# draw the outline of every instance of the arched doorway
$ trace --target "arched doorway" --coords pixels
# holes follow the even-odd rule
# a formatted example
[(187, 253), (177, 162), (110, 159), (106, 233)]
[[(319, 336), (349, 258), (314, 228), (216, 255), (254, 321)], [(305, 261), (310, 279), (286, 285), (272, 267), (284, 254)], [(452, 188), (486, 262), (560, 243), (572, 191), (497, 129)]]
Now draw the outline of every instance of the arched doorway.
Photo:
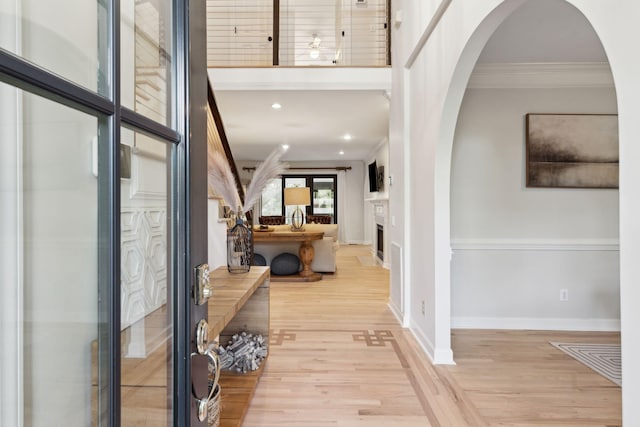
[[(410, 212), (411, 225), (404, 228), (412, 237), (408, 245), (412, 258), (407, 264), (411, 327), (425, 349), (437, 363), (447, 363), (447, 358), (438, 355), (450, 353), (450, 208), (450, 180), (451, 152), (458, 113), (467, 83), (480, 52), (493, 32), (512, 12), (526, 2), (520, 0), (490, 1), (480, 2), (451, 2), (440, 24), (426, 28), (422, 39), (416, 44), (406, 64), (409, 89), (405, 105), (410, 109), (409, 132), (410, 146), (404, 160), (409, 166), (408, 180), (421, 185), (410, 187), (406, 194), (404, 204)], [(640, 14), (640, 4), (630, 0), (622, 0), (613, 7), (609, 3), (586, 0), (566, 0), (581, 12), (594, 28), (608, 56), (617, 91), (620, 151), (620, 273), (622, 354), (625, 383), (623, 394), (624, 420), (639, 419), (640, 410), (634, 402), (640, 394), (640, 366), (632, 362), (640, 356), (640, 344), (635, 338), (640, 319), (637, 303), (640, 299), (640, 289), (637, 285), (640, 274), (640, 231), (636, 219), (640, 214), (640, 200), (637, 196), (637, 184), (640, 180), (640, 169), (633, 166), (640, 158), (640, 145), (636, 143), (640, 128), (640, 88), (637, 77), (640, 70), (635, 43), (640, 34), (637, 18)], [(426, 314), (420, 315), (420, 304), (427, 301)]]
[[(484, 47), (466, 90), (459, 113), (453, 147), (451, 182), (451, 242), (454, 254), (451, 265), (452, 328), (559, 330), (619, 330), (618, 192), (616, 188), (589, 188), (583, 183), (561, 183), (546, 187), (527, 185), (526, 133), (526, 114), (542, 113), (549, 119), (602, 120), (617, 121), (617, 99), (606, 55), (592, 27), (572, 5), (560, 0), (526, 2), (500, 25)], [(618, 165), (612, 167), (616, 177)], [(573, 185), (584, 185), (580, 188), (569, 188)], [(614, 147), (617, 160), (617, 139)]]

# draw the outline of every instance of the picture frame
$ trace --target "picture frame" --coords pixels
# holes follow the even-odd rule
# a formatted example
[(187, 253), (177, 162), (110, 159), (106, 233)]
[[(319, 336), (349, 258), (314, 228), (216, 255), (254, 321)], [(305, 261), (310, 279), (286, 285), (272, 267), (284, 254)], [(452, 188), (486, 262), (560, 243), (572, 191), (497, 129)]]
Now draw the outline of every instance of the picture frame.
[(376, 178), (378, 192), (384, 190), (384, 180), (385, 182), (384, 166), (379, 166), (377, 169), (377, 173)]
[(618, 188), (619, 155), (618, 150), (618, 122), (616, 114), (548, 114), (530, 113), (525, 116), (526, 128), (526, 187), (567, 188)]

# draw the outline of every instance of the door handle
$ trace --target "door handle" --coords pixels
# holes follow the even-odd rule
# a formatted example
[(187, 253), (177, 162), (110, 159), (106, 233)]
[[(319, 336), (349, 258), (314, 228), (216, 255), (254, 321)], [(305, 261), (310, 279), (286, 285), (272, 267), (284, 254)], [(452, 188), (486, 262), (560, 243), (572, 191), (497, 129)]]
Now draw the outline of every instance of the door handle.
[[(192, 373), (192, 391), (196, 400), (197, 406), (196, 408), (199, 421), (203, 422), (207, 419), (209, 402), (214, 396), (215, 392), (218, 387), (218, 382), (220, 375), (220, 369), (219, 358), (213, 347), (209, 347), (204, 354), (191, 353)], [(195, 374), (197, 372), (201, 372), (204, 368), (203, 364), (206, 364), (206, 370), (209, 375), (202, 377)], [(209, 374), (213, 371), (213, 375)]]

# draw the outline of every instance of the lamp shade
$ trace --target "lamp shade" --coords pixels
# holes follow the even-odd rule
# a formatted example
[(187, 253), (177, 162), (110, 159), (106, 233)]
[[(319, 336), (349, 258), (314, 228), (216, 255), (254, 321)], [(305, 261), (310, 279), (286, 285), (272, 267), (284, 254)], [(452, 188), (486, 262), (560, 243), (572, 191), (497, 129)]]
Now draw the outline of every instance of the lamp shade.
[(303, 205), (305, 206), (310, 205), (310, 191), (309, 187), (289, 187), (284, 189), (284, 204), (288, 206), (293, 205)]

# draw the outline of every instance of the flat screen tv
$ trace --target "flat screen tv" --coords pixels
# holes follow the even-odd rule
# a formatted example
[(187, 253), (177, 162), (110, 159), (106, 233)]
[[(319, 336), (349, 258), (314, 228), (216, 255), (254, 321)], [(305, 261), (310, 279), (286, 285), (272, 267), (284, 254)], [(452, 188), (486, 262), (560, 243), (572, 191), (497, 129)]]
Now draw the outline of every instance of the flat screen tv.
[(377, 166), (376, 161), (373, 161), (372, 163), (368, 165), (369, 183), (369, 191), (372, 192), (376, 192), (378, 191), (378, 187), (377, 182), (378, 182), (377, 175)]

